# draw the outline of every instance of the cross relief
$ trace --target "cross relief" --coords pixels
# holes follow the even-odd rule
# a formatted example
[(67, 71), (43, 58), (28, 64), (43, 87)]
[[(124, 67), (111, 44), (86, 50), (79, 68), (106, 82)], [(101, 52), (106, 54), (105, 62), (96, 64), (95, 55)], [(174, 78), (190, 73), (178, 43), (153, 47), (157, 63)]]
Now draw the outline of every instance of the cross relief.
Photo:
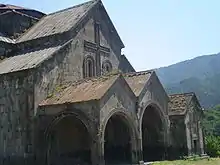
[(100, 75), (101, 73), (101, 55), (106, 55), (107, 57), (110, 53), (110, 48), (102, 46), (101, 47), (100, 40), (100, 23), (96, 22), (94, 24), (94, 42), (86, 41), (85, 39), (84, 44), (84, 49), (89, 52), (95, 53), (95, 57), (96, 71), (96, 75)]

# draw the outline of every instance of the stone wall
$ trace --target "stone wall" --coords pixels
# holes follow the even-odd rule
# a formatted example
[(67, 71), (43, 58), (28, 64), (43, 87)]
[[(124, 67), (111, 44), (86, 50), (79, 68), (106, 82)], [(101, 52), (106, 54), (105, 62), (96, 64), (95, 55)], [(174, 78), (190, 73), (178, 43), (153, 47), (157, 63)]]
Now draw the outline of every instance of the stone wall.
[(2, 41), (0, 41), (0, 57), (4, 58), (8, 56), (8, 54), (12, 51), (13, 47), (13, 45)]
[(29, 72), (15, 72), (17, 73), (6, 74), (0, 76), (0, 110), (1, 116), (0, 123), (1, 127), (0, 132), (0, 156), (5, 156), (9, 159), (9, 155), (13, 160), (13, 156), (18, 157), (24, 157), (31, 149), (31, 143), (30, 139), (31, 129), (29, 123), (33, 116), (31, 116), (31, 111), (33, 111), (33, 89), (34, 91), (33, 84), (33, 76), (30, 75)]
[(167, 128), (169, 127), (168, 114), (168, 99), (167, 95), (160, 82), (156, 75), (156, 74), (153, 73), (145, 86), (143, 90), (143, 93), (140, 94), (138, 102), (139, 106), (139, 108), (138, 115), (141, 120), (141, 114), (142, 116), (147, 106), (152, 105), (158, 110), (160, 116)]
[(137, 127), (138, 125), (136, 111), (136, 99), (132, 92), (130, 90), (127, 85), (122, 85), (124, 84), (122, 80), (118, 81), (112, 86), (111, 90), (109, 90), (101, 101), (100, 104), (100, 124), (103, 124), (107, 121), (104, 121), (113, 115), (113, 113), (117, 113), (117, 110), (124, 109), (129, 116), (134, 120), (130, 122), (133, 122), (136, 126)]
[(183, 116), (170, 116), (170, 134), (171, 142), (170, 153), (169, 155), (171, 159), (176, 159), (180, 156), (186, 155), (188, 154), (187, 145), (187, 139), (186, 132), (185, 117)]
[(12, 38), (16, 38), (18, 37), (28, 29), (35, 24), (38, 20), (30, 17), (12, 12), (9, 12), (11, 13), (1, 15), (0, 18), (0, 31), (5, 33), (8, 37)]
[[(203, 137), (201, 124), (202, 118), (202, 113), (201, 109), (196, 100), (193, 96), (191, 102), (189, 102), (188, 109), (185, 120), (186, 128), (189, 133), (187, 135), (188, 153), (191, 154), (204, 154), (204, 140), (203, 142), (204, 137)], [(196, 146), (195, 146), (194, 142), (196, 142)]]
[(152, 100), (153, 100), (159, 104), (162, 109), (161, 109), (165, 115), (168, 115), (168, 103), (169, 99), (167, 94), (162, 85), (160, 81), (155, 73), (152, 74), (152, 78), (151, 89), (150, 87), (152, 94)]
[(73, 119), (73, 120), (77, 118), (83, 122), (83, 123), (86, 127), (89, 134), (88, 137), (84, 137), (84, 138), (88, 138), (89, 141), (91, 141), (91, 157), (93, 162), (98, 160), (97, 148), (96, 145), (100, 142), (99, 135), (99, 106), (97, 101), (91, 101), (87, 102), (83, 102), (79, 103), (67, 104), (51, 106), (40, 107), (38, 110), (39, 110), (38, 115), (38, 120), (36, 128), (35, 137), (35, 149), (34, 151), (37, 157), (37, 160), (44, 160), (47, 155), (48, 147), (50, 140), (46, 135), (50, 135), (50, 131), (51, 131), (55, 125), (52, 123), (58, 119), (62, 119), (59, 121), (65, 120), (65, 116), (72, 115)]
[[(36, 83), (35, 90), (35, 111), (39, 103), (49, 95), (52, 93), (55, 88), (61, 84), (64, 84), (68, 82), (73, 82), (83, 78), (83, 61), (86, 56), (90, 56), (94, 57), (96, 54), (89, 52), (85, 51), (84, 46), (84, 40), (92, 41), (94, 37), (93, 34), (93, 29), (94, 31), (93, 24), (94, 22), (92, 18), (91, 20), (87, 22), (86, 26), (80, 30), (74, 39), (67, 44), (50, 59), (43, 63), (36, 71), (35, 78), (36, 76), (35, 85)], [(112, 63), (113, 69), (117, 69), (119, 64), (118, 60), (112, 50), (109, 57), (102, 58), (100, 59), (104, 60), (108, 59)]]

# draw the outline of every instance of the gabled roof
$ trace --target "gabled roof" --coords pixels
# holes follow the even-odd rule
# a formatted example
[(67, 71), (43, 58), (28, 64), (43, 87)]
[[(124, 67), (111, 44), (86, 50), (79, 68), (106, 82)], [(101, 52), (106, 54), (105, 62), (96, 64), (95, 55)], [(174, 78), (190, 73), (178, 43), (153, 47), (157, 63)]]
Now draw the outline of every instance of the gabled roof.
[(18, 9), (27, 9), (25, 8), (18, 6), (7, 4), (0, 4), (0, 10), (7, 9), (15, 10)]
[(52, 47), (41, 49), (37, 49), (29, 51), (23, 52), (22, 53), (12, 57), (6, 58), (5, 59), (0, 61), (0, 74), (4, 74), (19, 71), (33, 68), (35, 67), (42, 62), (49, 58), (57, 51), (62, 47), (66, 45), (65, 44), (63, 45), (59, 45)]
[(116, 75), (112, 75), (99, 77), (88, 79), (84, 79), (72, 84), (67, 85), (63, 87), (61, 87), (61, 90), (52, 94), (52, 96), (41, 102), (40, 106), (53, 105), (58, 105), (68, 103), (73, 103), (84, 102), (94, 100), (100, 100), (105, 94), (108, 90), (117, 80), (121, 76), (118, 74), (114, 74)]
[(10, 11), (6, 11), (2, 13), (0, 13), (0, 17), (1, 16), (8, 14), (13, 14), (11, 13), (18, 14), (19, 15), (28, 17), (38, 21), (40, 19), (33, 16), (23, 13), (19, 11), (13, 10), (8, 10)]
[(169, 115), (184, 115), (186, 113), (187, 109), (188, 106), (191, 100), (195, 95), (192, 91), (191, 93), (187, 93), (173, 94), (169, 96), (170, 100), (169, 105)]
[(102, 0), (94, 0), (81, 4), (53, 13), (49, 14), (44, 17), (37, 23), (33, 26), (17, 40), (18, 43), (45, 37), (52, 35), (61, 34), (75, 29), (88, 15), (90, 11), (96, 7), (101, 7), (97, 9), (101, 12), (102, 10), (101, 16), (105, 16), (107, 20), (108, 25), (113, 33), (114, 33), (122, 47), (124, 47), (124, 45), (113, 24), (110, 18), (101, 1)]
[[(42, 17), (44, 14), (45, 16), (45, 14), (39, 11), (31, 9), (26, 8), (19, 6), (12, 5), (8, 4), (0, 4), (0, 13), (13, 12), (23, 14), (26, 16), (29, 16), (37, 19), (38, 18)], [(29, 12), (33, 12), (36, 13), (34, 15), (36, 16), (33, 16), (33, 13), (32, 14)], [(27, 14), (28, 13), (30, 14)]]
[(97, 0), (93, 0), (79, 5), (49, 14), (43, 18), (31, 28), (22, 36), (19, 38), (17, 42), (23, 42), (29, 40), (31, 40), (43, 37), (61, 33), (69, 31), (72, 28), (83, 18), (86, 14), (98, 1)]
[(140, 72), (136, 72), (124, 74), (124, 77), (127, 82), (132, 90), (136, 96), (137, 97), (139, 96), (144, 88), (144, 87), (149, 79), (153, 72), (154, 71), (144, 71)]

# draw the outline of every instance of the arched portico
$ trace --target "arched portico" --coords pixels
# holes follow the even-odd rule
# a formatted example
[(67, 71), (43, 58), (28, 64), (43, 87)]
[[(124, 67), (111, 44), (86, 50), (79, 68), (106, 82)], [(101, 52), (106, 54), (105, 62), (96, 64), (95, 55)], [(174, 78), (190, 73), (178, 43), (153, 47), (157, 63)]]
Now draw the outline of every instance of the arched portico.
[(140, 129), (142, 141), (142, 146), (143, 160), (146, 161), (150, 161), (161, 160), (165, 158), (166, 149), (167, 141), (167, 125), (166, 118), (162, 110), (158, 104), (151, 102), (150, 103), (146, 105), (142, 112), (140, 114)]
[(104, 155), (105, 163), (106, 164), (116, 164), (133, 163), (137, 163), (138, 159), (137, 146), (137, 142), (138, 134), (137, 127), (135, 127), (134, 121), (126, 111), (122, 110), (116, 110), (111, 112), (105, 120), (104, 120), (102, 128), (102, 147)]
[(88, 121), (84, 118), (74, 113), (64, 113), (57, 115), (51, 123), (46, 132), (45, 133), (47, 144), (47, 163), (51, 165), (62, 164), (84, 164), (86, 163), (91, 164), (92, 160), (91, 152), (92, 138)]

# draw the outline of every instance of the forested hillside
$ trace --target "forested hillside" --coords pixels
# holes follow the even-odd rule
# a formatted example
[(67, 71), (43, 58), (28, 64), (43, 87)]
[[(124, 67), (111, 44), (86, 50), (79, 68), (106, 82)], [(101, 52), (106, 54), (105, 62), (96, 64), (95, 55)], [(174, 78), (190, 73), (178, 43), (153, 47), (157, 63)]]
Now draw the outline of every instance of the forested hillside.
[(213, 107), (218, 104), (220, 104), (220, 53), (213, 55), (202, 56), (189, 60), (185, 61), (166, 67), (160, 68), (156, 70), (159, 77), (161, 81), (168, 93), (190, 92), (194, 91), (197, 95), (203, 107), (207, 109), (208, 108)]

